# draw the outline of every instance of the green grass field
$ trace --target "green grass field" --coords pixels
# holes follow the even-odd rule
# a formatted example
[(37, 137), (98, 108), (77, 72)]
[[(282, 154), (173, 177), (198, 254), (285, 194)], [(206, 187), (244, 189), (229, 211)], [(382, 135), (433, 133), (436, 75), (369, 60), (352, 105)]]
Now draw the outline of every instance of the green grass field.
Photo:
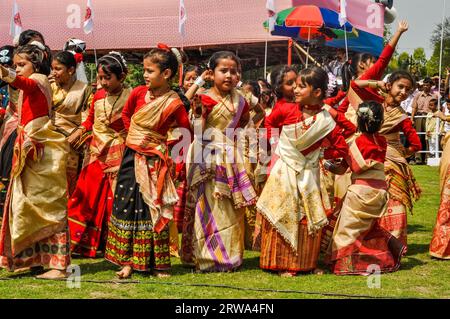
[(282, 278), (277, 275), (261, 271), (258, 267), (260, 253), (247, 251), (245, 255), (244, 266), (240, 271), (233, 273), (194, 274), (191, 270), (182, 267), (178, 259), (172, 258), (173, 268), (171, 277), (162, 279), (143, 274), (135, 273), (130, 281), (116, 283), (115, 274), (117, 267), (103, 260), (73, 259), (72, 263), (81, 266), (81, 280), (79, 288), (70, 288), (65, 281), (49, 281), (35, 279), (31, 274), (18, 276), (0, 269), (0, 298), (167, 298), (171, 299), (194, 298), (346, 298), (357, 298), (450, 298), (450, 261), (442, 261), (430, 258), (428, 250), (439, 204), (439, 182), (438, 169), (424, 166), (414, 166), (413, 170), (423, 190), (422, 197), (415, 207), (414, 216), (408, 216), (408, 254), (402, 261), (402, 266), (398, 272), (381, 275), (381, 288), (368, 288), (368, 277), (358, 276), (336, 276), (329, 273), (319, 276), (310, 274), (289, 278)]

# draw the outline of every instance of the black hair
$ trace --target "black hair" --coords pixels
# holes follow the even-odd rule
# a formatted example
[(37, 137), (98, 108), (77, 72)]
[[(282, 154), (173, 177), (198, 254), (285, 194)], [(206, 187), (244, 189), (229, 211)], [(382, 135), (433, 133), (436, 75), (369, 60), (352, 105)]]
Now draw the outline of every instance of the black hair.
[(240, 60), (233, 52), (229, 51), (218, 51), (213, 54), (210, 58), (208, 64), (208, 68), (212, 70), (214, 70), (217, 66), (219, 64), (219, 60), (224, 59), (230, 59), (236, 62), (239, 73), (241, 70), (241, 62)]
[(359, 132), (373, 134), (380, 130), (384, 120), (384, 111), (383, 106), (379, 103), (375, 101), (365, 101), (360, 104), (357, 111), (357, 124)]
[(184, 70), (184, 77), (186, 73), (190, 72), (195, 71), (195, 72), (197, 75), (201, 75), (203, 73), (203, 69), (199, 66), (195, 65), (187, 65)]
[(0, 60), (0, 64), (11, 67), (13, 65), (14, 47), (10, 45), (7, 45), (0, 47), (0, 53), (1, 51)]
[(350, 88), (350, 83), (357, 74), (357, 69), (360, 62), (365, 62), (370, 59), (374, 59), (373, 55), (372, 55), (368, 53), (356, 53), (349, 61), (345, 62), (342, 68), (341, 72), (342, 80), (343, 84), (342, 87), (345, 92)]
[(401, 79), (406, 79), (410, 81), (412, 85), (412, 90), (414, 90), (416, 86), (416, 82), (414, 78), (409, 72), (402, 70), (398, 70), (396, 71), (395, 71), (390, 75), (388, 79), (388, 83), (392, 84)]
[(257, 81), (253, 80), (247, 80), (243, 82), (243, 85), (250, 85), (252, 87), (253, 93), (254, 96), (259, 97), (261, 93), (261, 90), (259, 85)]
[[(179, 62), (176, 55), (171, 50), (167, 50), (158, 48), (156, 48), (145, 54), (143, 59), (151, 59), (152, 63), (157, 64), (161, 71), (162, 72), (167, 69), (171, 70), (171, 79), (177, 74), (179, 66)], [(182, 53), (179, 51), (181, 55), (182, 59), (184, 58)]]
[(122, 76), (122, 73), (127, 74), (128, 70), (123, 58), (120, 54), (115, 52), (112, 52), (106, 55), (105, 55), (98, 60), (97, 68), (97, 72), (100, 67), (101, 67), (104, 72), (108, 75), (115, 74), (118, 79), (120, 80)]
[(299, 76), (302, 82), (312, 86), (313, 89), (320, 89), (322, 92), (321, 99), (325, 98), (328, 88), (328, 75), (326, 71), (319, 67), (313, 66), (315, 67), (309, 67), (300, 71)]
[(33, 40), (36, 40), (37, 36), (38, 37), (43, 41), (38, 41), (41, 42), (42, 42), (43, 45), (45, 45), (45, 40), (43, 36), (39, 31), (29, 29), (22, 32), (21, 33), (19, 37), (18, 46), (23, 46), (27, 44)]
[(67, 67), (68, 69), (72, 67), (76, 69), (77, 65), (76, 60), (74, 56), (71, 52), (67, 51), (60, 51), (62, 52), (58, 52), (53, 58), (53, 59)]
[(434, 103), (437, 107), (438, 103), (438, 99), (434, 98), (430, 99), (429, 103)]
[(281, 88), (283, 84), (285, 75), (291, 71), (298, 75), (298, 72), (293, 67), (285, 65), (281, 65), (283, 66), (278, 66), (273, 69), (270, 75), (270, 81), (274, 92), (277, 98), (282, 98), (283, 96), (281, 90)]
[(432, 84), (430, 85), (434, 84), (433, 80), (429, 77), (425, 77), (423, 81), (423, 84)]
[(20, 46), (15, 50), (14, 54), (18, 55), (20, 54), (24, 54), (26, 55), (28, 60), (32, 63), (35, 73), (40, 73), (48, 76), (50, 73), (50, 69), (47, 69), (47, 66), (45, 58), (45, 51), (42, 50), (38, 47), (34, 45), (26, 44), (28, 45)]
[(176, 92), (183, 103), (184, 107), (187, 113), (190, 109), (190, 103), (189, 99), (185, 96), (181, 89), (178, 85), (172, 87), (172, 90)]
[(272, 90), (272, 86), (271, 85), (266, 79), (262, 78), (258, 78), (257, 81), (258, 82), (263, 82), (266, 87), (271, 90)]
[(51, 67), (52, 55), (50, 48), (45, 44), (45, 39), (43, 35), (38, 31), (29, 29), (24, 31), (20, 34), (18, 42), (18, 46), (24, 46), (28, 44), (33, 41), (37, 41), (42, 43), (45, 48), (44, 53), (44, 57), (43, 62), (40, 69), (40, 73), (47, 75), (49, 75), (51, 71)]

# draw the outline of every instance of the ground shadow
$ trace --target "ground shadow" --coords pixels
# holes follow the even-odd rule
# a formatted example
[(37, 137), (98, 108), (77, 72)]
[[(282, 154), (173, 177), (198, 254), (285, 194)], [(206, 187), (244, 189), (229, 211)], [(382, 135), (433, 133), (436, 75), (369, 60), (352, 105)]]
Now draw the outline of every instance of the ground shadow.
[(418, 224), (414, 224), (412, 225), (408, 225), (407, 228), (407, 233), (410, 234), (414, 233), (415, 232), (428, 232), (429, 230), (428, 228)]
[(429, 244), (408, 244), (408, 247), (407, 256), (414, 256), (420, 254), (424, 254), (429, 252)]

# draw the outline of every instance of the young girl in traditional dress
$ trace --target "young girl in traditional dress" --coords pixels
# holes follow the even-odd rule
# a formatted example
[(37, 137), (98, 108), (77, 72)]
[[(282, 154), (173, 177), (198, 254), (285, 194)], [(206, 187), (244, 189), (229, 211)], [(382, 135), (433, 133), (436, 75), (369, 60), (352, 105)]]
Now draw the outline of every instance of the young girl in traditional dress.
[(375, 101), (361, 103), (357, 112), (357, 122), (360, 135), (350, 144), (349, 154), (341, 164), (337, 165), (332, 162), (326, 162), (325, 167), (338, 174), (342, 174), (350, 167), (352, 174), (352, 183), (349, 187), (345, 196), (334, 231), (328, 253), (332, 266), (332, 270), (336, 275), (357, 274), (371, 274), (373, 270), (370, 266), (377, 265), (381, 272), (389, 272), (397, 270), (400, 265), (400, 259), (405, 252), (406, 248), (397, 238), (381, 227), (378, 222), (381, 216), (386, 213), (388, 197), (387, 186), (385, 179), (384, 167), (387, 145), (386, 138), (378, 133), (383, 123), (384, 115), (383, 106)]
[[(387, 150), (385, 166), (386, 181), (388, 186), (389, 198), (387, 212), (379, 220), (380, 226), (387, 230), (402, 242), (406, 247), (407, 243), (407, 211), (412, 212), (414, 202), (419, 199), (421, 191), (415, 179), (412, 171), (406, 159), (421, 149), (421, 144), (412, 122), (401, 106), (400, 103), (406, 99), (415, 86), (415, 81), (409, 73), (404, 71), (396, 71), (389, 76), (388, 84), (382, 81), (362, 80), (355, 80), (355, 84), (360, 87), (378, 87), (387, 92), (383, 105), (384, 107), (384, 122), (379, 133), (387, 138)], [(406, 149), (400, 141), (400, 133), (402, 131), (409, 145)]]
[(170, 173), (171, 163), (167, 141), (169, 128), (175, 126), (189, 129), (190, 125), (185, 106), (177, 93), (171, 89), (170, 82), (177, 72), (181, 59), (181, 53), (175, 48), (170, 49), (164, 44), (144, 55), (144, 77), (146, 85), (135, 88), (128, 100), (123, 113), (123, 120), (128, 131), (124, 156), (120, 168), (115, 195), (113, 211), (110, 222), (105, 258), (109, 261), (122, 267), (117, 274), (119, 278), (128, 278), (133, 271), (153, 271), (159, 277), (168, 276), (170, 267), (169, 234), (169, 223), (173, 216), (173, 208), (179, 199)]
[[(63, 51), (58, 53), (53, 57), (52, 66), (52, 73), (54, 81), (51, 85), (53, 93), (52, 103), (53, 107), (53, 112), (52, 121), (58, 132), (68, 136), (79, 127), (82, 121), (83, 113), (88, 113), (89, 107), (92, 100), (92, 88), (87, 84), (76, 79), (76, 70), (77, 64), (74, 56), (71, 52)], [(68, 157), (67, 167), (68, 187), (69, 197), (73, 192), (77, 183), (80, 154), (71, 147)]]
[(18, 117), (17, 138), (14, 145), (11, 176), (6, 202), (0, 238), (0, 266), (12, 270), (20, 268), (26, 269), (32, 267), (45, 266), (51, 269), (40, 277), (47, 278), (57, 278), (66, 276), (66, 268), (70, 264), (69, 249), (69, 237), (67, 227), (67, 188), (66, 165), (69, 146), (65, 140), (64, 135), (56, 131), (49, 118), (51, 110), (51, 89), (46, 74), (42, 74), (44, 62), (44, 52), (35, 45), (25, 45), (17, 49), (14, 56), (15, 72), (0, 66), (1, 79), (20, 90), (18, 109)]
[(103, 88), (95, 93), (87, 119), (68, 138), (71, 145), (79, 144), (84, 133), (93, 130), (85, 157), (82, 170), (78, 179), (75, 190), (69, 200), (68, 206), (69, 222), (71, 237), (71, 251), (87, 257), (95, 257), (98, 250), (102, 251), (106, 242), (107, 230), (107, 224), (112, 211), (113, 197), (118, 172), (125, 147), (126, 132), (122, 118), (122, 110), (132, 90), (124, 86), (123, 82), (127, 74), (127, 66), (122, 56), (116, 52), (112, 52), (99, 59), (97, 67), (98, 79)]
[(201, 124), (199, 128), (195, 127), (196, 135), (187, 155), (188, 192), (183, 229), (182, 250), (182, 262), (189, 265), (195, 265), (197, 271), (232, 271), (241, 266), (243, 260), (244, 246), (244, 207), (252, 204), (256, 201), (256, 196), (244, 168), (241, 154), (237, 151), (233, 136), (238, 128), (243, 128), (249, 121), (249, 107), (243, 96), (239, 94), (235, 88), (238, 81), (238, 72), (240, 68), (240, 61), (233, 52), (221, 51), (213, 54), (209, 62), (209, 67), (213, 74), (213, 87), (193, 101), (192, 110), (195, 118), (194, 122)]
[[(429, 250), (431, 256), (436, 258), (450, 260), (450, 182), (450, 133), (447, 133), (443, 140), (443, 153), (440, 164), (440, 183), (441, 199), (435, 226)], [(439, 116), (442, 121), (450, 122), (450, 116), (446, 116), (440, 112)]]
[(302, 70), (299, 75), (296, 90), (296, 96), (299, 103), (293, 107), (287, 103), (275, 108), (266, 120), (266, 128), (270, 138), (272, 129), (281, 130), (279, 142), (274, 154), (275, 160), (268, 179), (256, 206), (263, 216), (262, 228), (260, 267), (267, 270), (277, 271), (284, 276), (294, 276), (297, 272), (316, 270), (320, 248), (321, 230), (327, 223), (327, 214), (324, 204), (328, 195), (320, 183), (320, 171), (319, 162), (321, 157), (330, 158), (342, 158), (347, 154), (348, 148), (346, 143), (330, 113), (323, 109), (323, 100), (327, 88), (328, 76), (324, 70), (315, 67)]
[[(6, 90), (9, 98), (3, 97), (6, 102), (6, 108), (2, 120), (2, 124), (0, 128), (0, 223), (3, 215), (5, 201), (10, 179), (12, 163), (14, 143), (17, 137), (17, 130), (18, 120), (17, 105), (19, 94), (19, 90), (10, 85), (6, 82), (0, 80), (0, 86), (3, 86)], [(0, 49), (0, 64), (8, 68), (13, 67), (14, 47), (10, 46), (5, 46)]]

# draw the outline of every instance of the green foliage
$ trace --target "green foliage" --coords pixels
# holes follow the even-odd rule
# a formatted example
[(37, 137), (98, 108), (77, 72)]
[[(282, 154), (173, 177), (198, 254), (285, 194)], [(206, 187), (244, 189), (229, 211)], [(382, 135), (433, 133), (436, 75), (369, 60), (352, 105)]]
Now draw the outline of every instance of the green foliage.
[[(398, 271), (381, 275), (381, 288), (368, 288), (368, 278), (364, 276), (336, 276), (327, 272), (322, 276), (303, 274), (293, 278), (285, 278), (273, 273), (261, 271), (259, 267), (259, 252), (245, 251), (243, 267), (234, 273), (215, 273), (197, 274), (190, 269), (182, 267), (178, 258), (171, 258), (172, 266), (172, 278), (156, 278), (144, 273), (134, 273), (131, 279), (140, 283), (113, 284), (118, 267), (102, 259), (85, 259), (73, 258), (72, 263), (81, 266), (81, 288), (69, 288), (66, 281), (37, 280), (30, 274), (16, 275), (0, 269), (0, 298), (84, 298), (88, 299), (101, 298), (170, 298), (174, 299), (197, 298), (203, 299), (232, 298), (258, 298), (262, 299), (281, 298), (331, 298), (319, 293), (336, 293), (377, 297), (408, 298), (450, 298), (450, 281), (449, 262), (430, 258), (428, 251), (440, 199), (438, 167), (413, 166), (413, 172), (423, 191), (421, 199), (414, 205), (414, 215), (408, 215), (408, 251)], [(289, 290), (289, 292), (259, 291), (227, 288), (222, 285), (238, 288), (260, 288), (278, 290)], [(217, 285), (214, 287), (208, 287), (203, 285)]]
[[(143, 77), (143, 68), (142, 64), (128, 64), (128, 74), (125, 83), (129, 86), (133, 88), (143, 84), (145, 83)], [(96, 67), (94, 63), (86, 63), (85, 66), (86, 75), (89, 82), (91, 82), (91, 83), (96, 81), (97, 72)]]
[[(427, 66), (427, 70), (429, 75), (439, 72), (439, 64), (441, 45), (441, 41), (442, 23), (438, 23), (432, 33), (430, 41), (433, 48), (433, 53), (431, 58)], [(444, 21), (443, 53), (442, 58), (442, 67), (450, 66), (450, 18), (446, 17)]]

